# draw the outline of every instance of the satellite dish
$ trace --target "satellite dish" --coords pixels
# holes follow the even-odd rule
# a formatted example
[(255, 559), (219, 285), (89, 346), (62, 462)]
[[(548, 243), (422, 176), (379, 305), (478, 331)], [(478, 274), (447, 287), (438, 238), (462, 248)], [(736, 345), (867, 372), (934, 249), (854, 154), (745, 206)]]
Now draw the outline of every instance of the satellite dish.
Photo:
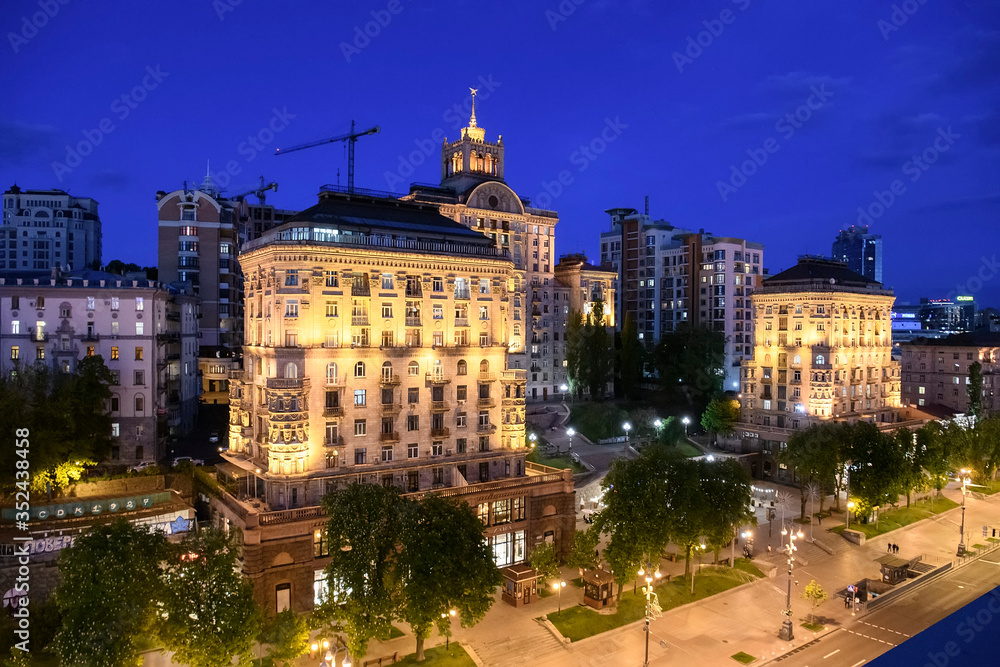
[(666, 641), (662, 640), (659, 643), (660, 647), (664, 649), (668, 648), (667, 647)]

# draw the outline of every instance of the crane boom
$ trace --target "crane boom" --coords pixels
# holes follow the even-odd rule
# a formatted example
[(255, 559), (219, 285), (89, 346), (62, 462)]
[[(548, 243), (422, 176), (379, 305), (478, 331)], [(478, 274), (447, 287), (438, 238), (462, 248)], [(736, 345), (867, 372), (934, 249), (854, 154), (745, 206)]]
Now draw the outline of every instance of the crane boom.
[(344, 141), (348, 142), (348, 192), (354, 192), (354, 161), (355, 149), (354, 145), (359, 137), (379, 133), (381, 128), (377, 125), (361, 132), (355, 132), (355, 121), (351, 121), (351, 131), (347, 134), (337, 136), (305, 143), (282, 149), (277, 149), (274, 155), (279, 155), (326, 144)]

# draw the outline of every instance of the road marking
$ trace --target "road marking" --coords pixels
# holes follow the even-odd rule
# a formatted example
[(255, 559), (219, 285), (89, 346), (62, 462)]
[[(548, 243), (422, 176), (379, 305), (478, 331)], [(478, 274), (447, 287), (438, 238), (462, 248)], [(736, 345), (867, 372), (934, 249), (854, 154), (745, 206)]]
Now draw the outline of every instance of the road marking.
[(828, 658), (840, 652), (840, 649), (837, 649), (832, 652), (824, 656), (824, 659)]
[(1000, 561), (992, 561), (984, 559), (980, 559), (981, 562), (988, 563), (996, 565), (1000, 565)]
[(861, 633), (848, 629), (844, 628), (846, 631), (861, 637), (882, 643), (891, 646), (896, 646), (896, 644)]
[(909, 638), (910, 635), (881, 626), (879, 626), (863, 621), (857, 621), (860, 623), (888, 632), (901, 635), (901, 636)]
[(863, 659), (863, 660), (860, 661), (854, 664), (852, 667), (858, 667), (867, 661)]

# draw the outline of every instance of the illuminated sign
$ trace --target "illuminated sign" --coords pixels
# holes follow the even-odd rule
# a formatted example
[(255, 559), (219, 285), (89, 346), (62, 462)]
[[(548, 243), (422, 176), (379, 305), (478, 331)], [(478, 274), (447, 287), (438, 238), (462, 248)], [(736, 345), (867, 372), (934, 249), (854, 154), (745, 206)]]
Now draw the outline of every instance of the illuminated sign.
[(955, 301), (964, 302), (971, 302), (975, 299), (974, 298), (973, 296), (957, 296)]

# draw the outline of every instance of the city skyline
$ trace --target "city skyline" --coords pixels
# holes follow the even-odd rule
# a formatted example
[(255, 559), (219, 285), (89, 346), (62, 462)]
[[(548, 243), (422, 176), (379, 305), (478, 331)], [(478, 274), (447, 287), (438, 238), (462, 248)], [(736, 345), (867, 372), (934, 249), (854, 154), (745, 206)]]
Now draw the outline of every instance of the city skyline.
[[(378, 124), (382, 133), (358, 141), (357, 186), (405, 192), (410, 181), (437, 181), (441, 136), (454, 140), (468, 119), (469, 87), (476, 87), (479, 124), (509, 148), (506, 179), (516, 192), (560, 213), (563, 232), (557, 254), (582, 251), (595, 259), (608, 208), (627, 205), (641, 210), (648, 194), (651, 214), (680, 226), (764, 242), (772, 274), (793, 265), (798, 254), (826, 254), (837, 231), (859, 221), (859, 206), (872, 214), (872, 231), (885, 241), (885, 280), (902, 302), (971, 291), (984, 306), (998, 301), (993, 256), (980, 250), (992, 245), (999, 196), (995, 186), (997, 71), (989, 59), (997, 44), (998, 11), (984, 2), (915, 4), (915, 12), (897, 14), (891, 3), (859, 4), (850, 11), (798, 7), (792, 12), (743, 0), (690, 9), (599, 3), (508, 6), (469, 13), (453, 3), (432, 7), (393, 3), (335, 9), (300, 2), (278, 16), (268, 7), (224, 1), (181, 3), (173, 12), (189, 17), (183, 33), (162, 30), (161, 18), (138, 8), (63, 6), (39, 28), (31, 24), (38, 3), (16, 2), (9, 15), (4, 82), (15, 94), (2, 118), (1, 183), (36, 189), (57, 187), (97, 199), (107, 228), (104, 262), (116, 257), (150, 265), (155, 259), (155, 192), (201, 183), (207, 160), (218, 177), (235, 164), (228, 189), (254, 185), (261, 174), (282, 187), (268, 199), (279, 207), (305, 209), (325, 183), (346, 183), (346, 149), (339, 144), (276, 158), (273, 149), (345, 132), (354, 118), (362, 129)], [(516, 47), (457, 48), (465, 44), (517, 34)], [(917, 270), (914, 263), (933, 236), (935, 272)], [(89, 140), (97, 145), (77, 164), (65, 147)], [(594, 35), (606, 35), (607, 48), (590, 49)], [(912, 160), (926, 150), (934, 165)]]

